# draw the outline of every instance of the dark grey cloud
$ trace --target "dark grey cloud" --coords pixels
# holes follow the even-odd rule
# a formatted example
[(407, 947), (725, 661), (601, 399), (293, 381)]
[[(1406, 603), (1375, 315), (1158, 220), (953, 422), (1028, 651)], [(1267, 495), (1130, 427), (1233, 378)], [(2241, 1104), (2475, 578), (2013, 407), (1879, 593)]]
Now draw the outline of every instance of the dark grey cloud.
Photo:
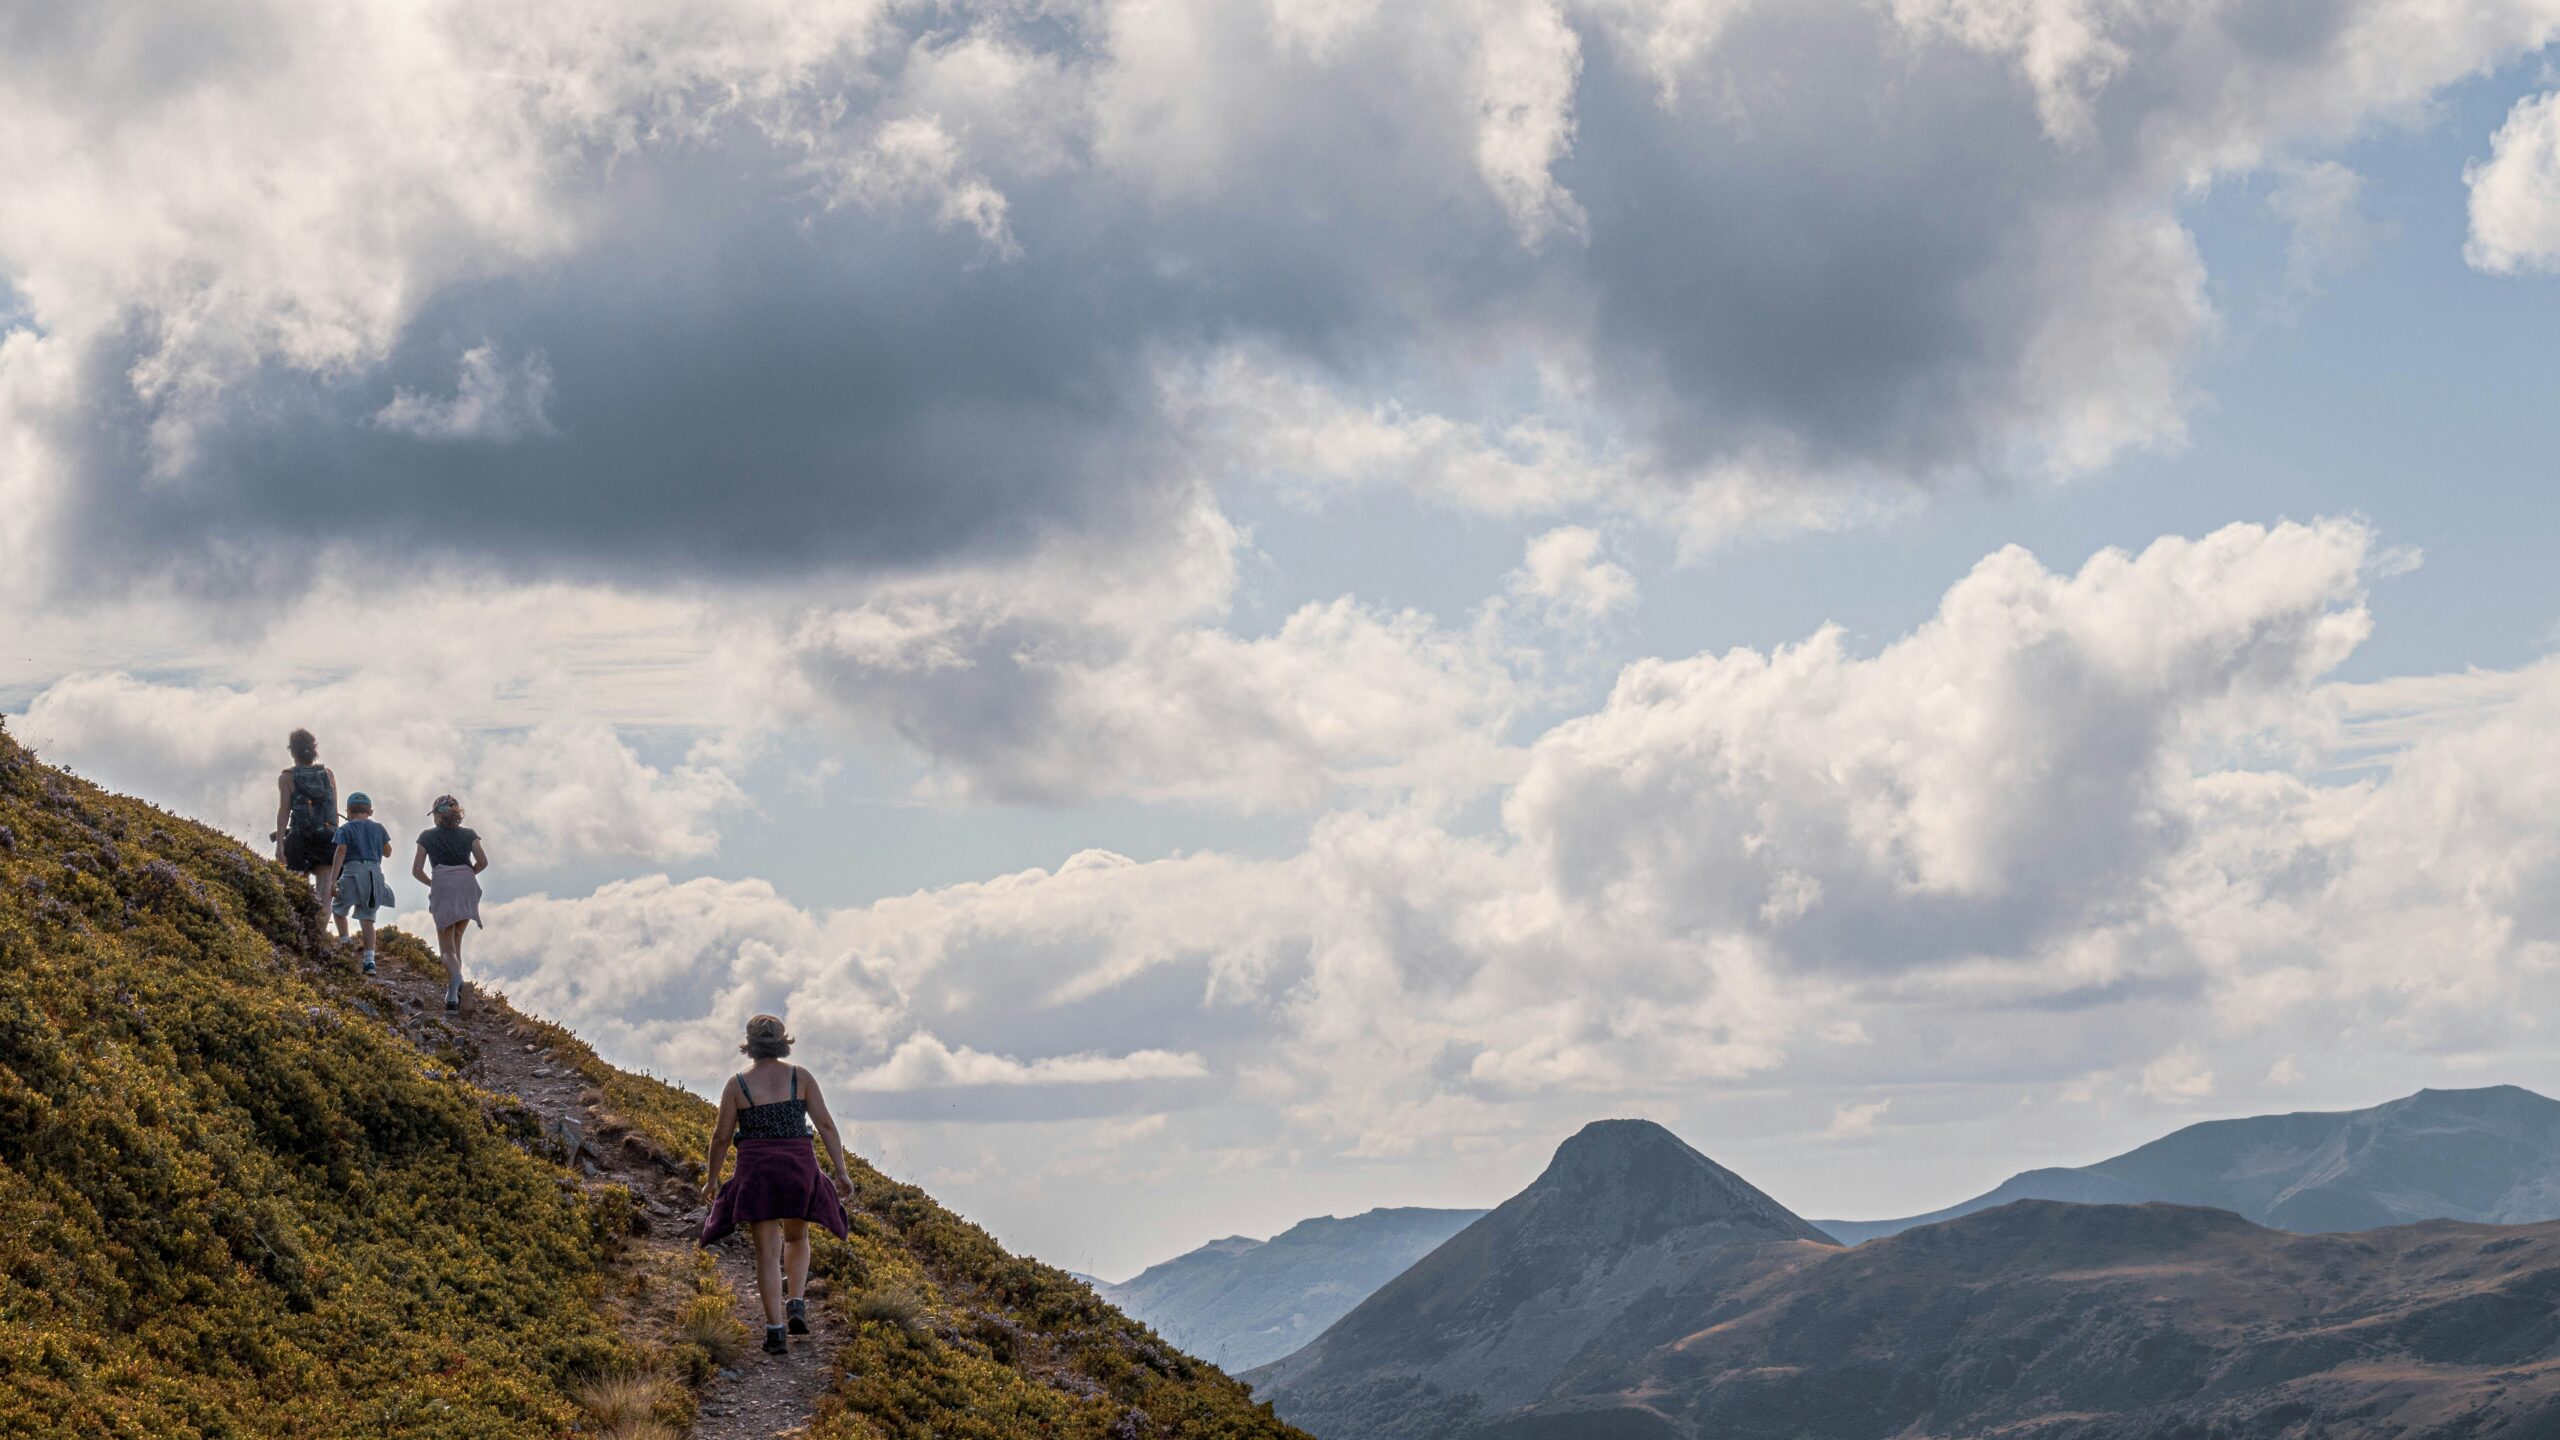
[(2110, 180), (2104, 169), (2058, 148), (2040, 132), (2031, 97), (1999, 60), (1966, 49), (1909, 46), (1862, 7), (1771, 6), (1746, 14), (1715, 51), (1710, 81), (1667, 109), (1651, 76), (1629, 72), (1602, 43), (1578, 90), (1578, 145), (1557, 172), (1590, 213), (1590, 245), (1575, 261), (1594, 299), (1598, 361), (1614, 393), (1628, 397), (1672, 466), (1708, 463), (1758, 443), (1819, 467), (1881, 466), (1925, 477), (1941, 467), (1993, 464), (2017, 402), (2010, 374), (2043, 316), (2021, 304), (2023, 224), (2040, 204), (2085, 203)]
[[(82, 405), (48, 432), (73, 463), (58, 539), (94, 575), (164, 567), (215, 582), (271, 573), (278, 548), (330, 543), (612, 575), (732, 578), (891, 568), (1021, 551), (1045, 534), (1156, 531), (1209, 468), (1162, 409), (1158, 372), (1235, 346), (1369, 402), (1478, 419), (1519, 413), (1516, 376), (1552, 362), (1593, 379), (1566, 424), (1632, 438), (1634, 482), (1670, 494), (1735, 463), (1776, 487), (1996, 477), (2023, 466), (2074, 469), (2176, 432), (2184, 355), (2205, 314), (2191, 248), (2167, 217), (2189, 177), (2299, 133), (2316, 136), (2432, 81), (2347, 85), (2378, 38), (2370, 7), (2259, 1), (2099, 16), (2093, 49), (2052, 76), (2024, 64), (2025, 38), (1900, 22), (1877, 6), (1833, 1), (1748, 7), (1711, 47), (1667, 73), (1607, 19), (1567, 8), (1544, 71), (1479, 64), (1484, 15), (1395, 6), (1323, 42), (1283, 36), (1258, 8), (1209, 5), (1158, 35), (1141, 11), (1089, 21), (940, 10), (825, 57), (725, 79), (750, 98), (660, 133), (658, 111), (702, 103), (619, 76), (627, 111), (564, 128), (537, 204), (575, 218), (579, 240), (559, 249), (501, 205), (477, 222), (508, 239), (481, 263), (466, 225), (411, 266), (422, 293), (384, 353), (227, 337), (264, 361), (203, 386), (157, 382), (172, 347), (207, 344), (183, 280), (134, 299), (85, 353)], [(100, 78), (125, 91), (238, 86), (252, 107), (255, 64), (227, 51), (183, 65), (82, 32)], [(888, 123), (930, 121), (950, 152), (913, 173), (863, 151)], [(1007, 90), (951, 59), (976, 44), (1019, 72)], [(2523, 21), (2484, 26), (2462, 63), (2527, 37)], [(1536, 226), (1519, 209), (1541, 162), (1559, 189)], [(1499, 130), (1503, 115), (1549, 118), (1567, 139), (1542, 157), (1536, 124)], [(292, 286), (243, 259), (237, 287)], [(201, 286), (230, 300), (217, 248)]]

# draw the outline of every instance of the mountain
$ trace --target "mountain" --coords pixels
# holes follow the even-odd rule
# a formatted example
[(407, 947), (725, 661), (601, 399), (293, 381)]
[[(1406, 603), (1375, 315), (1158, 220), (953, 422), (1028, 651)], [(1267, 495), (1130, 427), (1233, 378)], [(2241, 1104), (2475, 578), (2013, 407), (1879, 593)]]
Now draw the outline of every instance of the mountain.
[(1126, 1282), (1096, 1287), (1104, 1298), (1187, 1352), (1234, 1371), (1287, 1356), (1486, 1211), (1404, 1207), (1375, 1209), (1350, 1218), (1311, 1218), (1266, 1241), (1237, 1236), (1221, 1239), (1149, 1268)]
[(1928, 1214), (1892, 1220), (1818, 1222), (1826, 1231), (1850, 1245), (2025, 1199), (2094, 1203), (2168, 1202), (2226, 1209), (2273, 1228), (2303, 1232), (2360, 1230), (2430, 1219), (2512, 1223), (2560, 1219), (2560, 1103), (2516, 1086), (2426, 1091), (2367, 1110), (2308, 1112), (2200, 1123), (2093, 1166), (2025, 1171), (1983, 1196)]
[(457, 1018), (441, 1013), (441, 966), (413, 937), (389, 935), (376, 979), (325, 938), (309, 885), (209, 830), (39, 764), (0, 729), (0, 1435), (136, 1437), (674, 1437), (699, 1421), (698, 1440), (807, 1424), (812, 1440), (999, 1440), (1018, 1435), (1283, 1440), (1296, 1435), (1217, 1370), (1180, 1354), (1061, 1272), (1017, 1257), (917, 1189), (857, 1163), (853, 1238), (817, 1248), (818, 1333), (785, 1360), (742, 1359), (745, 1247), (698, 1253), (700, 1153), (714, 1110), (688, 1092), (608, 1066), (567, 1032), (475, 994)]
[[(1655, 1297), (1598, 1338), (1586, 1360), (1537, 1401), (1463, 1433), (1476, 1440), (1878, 1440), (1901, 1436), (2033, 1436), (2037, 1440), (2147, 1440), (2176, 1436), (2305, 1440), (2318, 1436), (2549, 1437), (2560, 1429), (2560, 1224), (2500, 1227), (2437, 1222), (2351, 1234), (2296, 1234), (2262, 1228), (2227, 1212), (2161, 1205), (2090, 1206), (2028, 1200), (1844, 1250), (1765, 1245), (1744, 1252), (1705, 1285)], [(1326, 1440), (1352, 1440), (1358, 1429), (1325, 1429)]]
[(1566, 1141), (1537, 1180), (1382, 1287), (1302, 1350), (1244, 1377), (1286, 1418), (1332, 1440), (1416, 1440), (1445, 1435), (1539, 1399), (1589, 1345), (1658, 1293), (1707, 1283), (1736, 1253), (1753, 1253), (1772, 1242), (1809, 1250), (1830, 1248), (1829, 1237), (1650, 1121), (1596, 1121)]

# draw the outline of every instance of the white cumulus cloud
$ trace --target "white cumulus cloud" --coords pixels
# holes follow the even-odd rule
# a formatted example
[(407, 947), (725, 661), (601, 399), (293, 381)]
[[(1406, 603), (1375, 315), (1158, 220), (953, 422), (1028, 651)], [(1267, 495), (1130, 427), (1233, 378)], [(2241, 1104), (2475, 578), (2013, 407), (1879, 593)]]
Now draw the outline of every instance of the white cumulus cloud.
[(2469, 190), (2470, 230), (2465, 256), (2474, 267), (2494, 273), (2511, 274), (2526, 271), (2560, 269), (2560, 91), (2518, 101), (2492, 139), (2490, 157), (2467, 167), (2464, 178)]

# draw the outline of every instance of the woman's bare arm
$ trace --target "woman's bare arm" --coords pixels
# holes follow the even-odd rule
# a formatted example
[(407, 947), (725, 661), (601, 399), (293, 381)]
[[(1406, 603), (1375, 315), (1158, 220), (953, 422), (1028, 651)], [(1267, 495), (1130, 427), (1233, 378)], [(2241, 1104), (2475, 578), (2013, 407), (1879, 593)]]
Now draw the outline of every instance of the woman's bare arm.
[(412, 875), (421, 885), (432, 885), (432, 879), (428, 872), (428, 855), (424, 843), (419, 843), (416, 848), (413, 858)]
[(818, 1082), (804, 1068), (801, 1072), (802, 1091), (810, 1117), (825, 1148), (832, 1160), (840, 1191), (850, 1191), (851, 1183), (847, 1154), (837, 1127), (825, 1103)]
[(483, 843), (479, 838), (475, 837), (471, 852), (471, 863), (473, 874), (479, 874), (487, 868), (488, 862)]
[(275, 842), (279, 860), (283, 857), (283, 843), (287, 830), (292, 792), (290, 771), (279, 772), (278, 781), (279, 800), (275, 829), (270, 839)]
[(716, 1199), (721, 1183), (721, 1174), (737, 1124), (736, 1086), (724, 1083), (720, 1110), (710, 1142), (705, 1189), (706, 1203)]

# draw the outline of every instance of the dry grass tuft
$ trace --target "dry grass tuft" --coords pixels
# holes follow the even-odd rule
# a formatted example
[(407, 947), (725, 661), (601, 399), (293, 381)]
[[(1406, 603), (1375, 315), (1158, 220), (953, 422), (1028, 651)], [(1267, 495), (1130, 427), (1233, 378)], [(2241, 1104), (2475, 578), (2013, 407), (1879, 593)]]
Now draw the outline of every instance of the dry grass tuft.
[(867, 1291), (852, 1303), (850, 1314), (854, 1323), (876, 1321), (912, 1335), (922, 1332), (925, 1302), (914, 1290), (904, 1287), (893, 1287)]
[(732, 1364), (744, 1355), (751, 1336), (746, 1325), (735, 1317), (733, 1300), (724, 1294), (704, 1293), (695, 1296), (678, 1311), (674, 1323), (675, 1338), (680, 1342), (697, 1345), (723, 1366)]
[(657, 1411), (668, 1394), (668, 1380), (654, 1373), (642, 1372), (599, 1376), (578, 1387), (572, 1396), (596, 1424), (603, 1440), (653, 1440), (676, 1433), (658, 1419)]

